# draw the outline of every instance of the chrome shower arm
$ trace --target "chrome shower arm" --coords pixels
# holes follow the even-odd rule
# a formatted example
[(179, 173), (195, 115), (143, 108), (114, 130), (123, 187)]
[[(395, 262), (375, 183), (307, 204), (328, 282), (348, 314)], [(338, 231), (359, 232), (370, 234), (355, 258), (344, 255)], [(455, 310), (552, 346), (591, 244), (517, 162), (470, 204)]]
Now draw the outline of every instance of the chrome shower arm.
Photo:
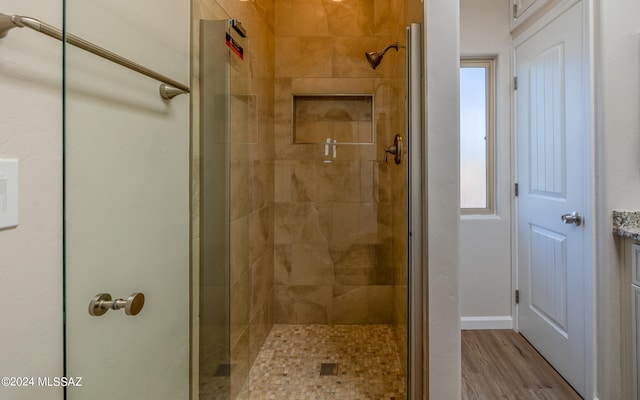
[(396, 43), (392, 44), (389, 45), (384, 48), (380, 53), (384, 55), (389, 49), (394, 48), (397, 52), (399, 47), (399, 45), (397, 41)]

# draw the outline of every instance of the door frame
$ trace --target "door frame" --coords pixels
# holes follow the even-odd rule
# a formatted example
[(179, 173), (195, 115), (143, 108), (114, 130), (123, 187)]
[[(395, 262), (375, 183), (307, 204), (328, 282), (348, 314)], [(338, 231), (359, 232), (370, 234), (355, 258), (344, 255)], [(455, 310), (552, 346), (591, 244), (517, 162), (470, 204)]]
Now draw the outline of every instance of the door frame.
[[(515, 77), (517, 71), (516, 48), (579, 2), (583, 2), (583, 50), (585, 69), (583, 86), (585, 93), (582, 106), (587, 116), (585, 123), (586, 138), (585, 143), (585, 160), (584, 171), (589, 171), (584, 175), (585, 193), (585, 213), (589, 217), (584, 226), (585, 249), (590, 250), (585, 253), (585, 265), (589, 268), (584, 285), (585, 302), (585, 322), (586, 398), (595, 400), (597, 379), (596, 293), (595, 286), (597, 271), (597, 249), (596, 234), (599, 221), (598, 204), (596, 190), (596, 174), (598, 166), (596, 156), (596, 121), (594, 41), (594, 11), (593, 0), (561, 0), (558, 5), (522, 31), (515, 34), (512, 41), (511, 69)], [(518, 288), (518, 204), (514, 190), (512, 198), (512, 220), (511, 224), (512, 234), (512, 314), (514, 331), (519, 332), (519, 312), (515, 299), (515, 292)], [(515, 86), (511, 92), (511, 124), (512, 140), (511, 144), (512, 188), (514, 188), (518, 178), (517, 150), (518, 146), (517, 133), (517, 99)]]
[(423, 23), (411, 23), (406, 28), (406, 136), (408, 140), (406, 175), (407, 174), (407, 290), (407, 319), (406, 376), (408, 400), (424, 399), (428, 380), (424, 378), (428, 367), (423, 352), (425, 346), (425, 321), (423, 317), (426, 304), (426, 294), (425, 257), (422, 244), (426, 235), (423, 211), (425, 198), (422, 185), (412, 185), (412, 182), (422, 182), (425, 175), (423, 162), (424, 158), (424, 123), (423, 100), (424, 96), (423, 83)]

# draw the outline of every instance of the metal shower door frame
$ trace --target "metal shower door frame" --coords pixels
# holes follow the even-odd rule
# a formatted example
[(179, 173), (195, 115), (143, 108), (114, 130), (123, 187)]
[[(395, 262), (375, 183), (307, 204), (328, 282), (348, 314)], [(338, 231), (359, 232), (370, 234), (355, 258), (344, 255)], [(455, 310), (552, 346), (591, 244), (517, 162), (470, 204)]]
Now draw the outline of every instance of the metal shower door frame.
[(406, 94), (407, 98), (406, 111), (406, 136), (408, 140), (407, 203), (408, 227), (407, 306), (407, 382), (408, 400), (418, 400), (423, 398), (428, 382), (425, 376), (426, 370), (426, 335), (428, 331), (426, 325), (426, 255), (424, 243), (426, 228), (424, 206), (426, 197), (424, 191), (423, 183), (426, 172), (424, 130), (424, 111), (422, 105), (423, 94), (422, 53), (422, 34), (421, 23), (412, 23), (406, 30), (407, 49), (406, 56)]

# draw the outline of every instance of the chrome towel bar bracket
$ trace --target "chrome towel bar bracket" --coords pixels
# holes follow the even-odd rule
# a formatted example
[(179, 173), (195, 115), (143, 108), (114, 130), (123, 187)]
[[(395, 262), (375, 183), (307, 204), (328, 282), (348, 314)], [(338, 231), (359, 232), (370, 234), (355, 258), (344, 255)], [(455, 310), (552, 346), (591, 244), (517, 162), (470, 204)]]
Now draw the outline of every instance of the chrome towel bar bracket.
[(163, 83), (160, 85), (159, 92), (162, 98), (168, 100), (178, 95), (191, 92), (189, 87), (143, 66), (118, 55), (70, 33), (63, 34), (61, 30), (38, 20), (30, 17), (14, 15), (8, 15), (0, 13), (0, 38), (7, 36), (9, 30), (16, 27), (27, 27), (41, 33), (61, 41), (65, 41), (70, 44), (81, 49), (135, 71)]

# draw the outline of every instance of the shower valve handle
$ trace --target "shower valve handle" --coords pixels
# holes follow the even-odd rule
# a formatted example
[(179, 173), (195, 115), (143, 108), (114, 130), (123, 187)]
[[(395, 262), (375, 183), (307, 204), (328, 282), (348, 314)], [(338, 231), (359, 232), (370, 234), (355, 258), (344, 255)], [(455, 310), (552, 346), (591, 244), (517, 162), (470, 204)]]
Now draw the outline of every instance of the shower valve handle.
[(388, 160), (388, 154), (392, 154), (396, 155), (397, 153), (397, 147), (392, 145), (384, 149), (385, 154), (384, 155), (384, 162), (386, 163)]
[(394, 138), (394, 144), (384, 149), (384, 162), (387, 163), (387, 157), (388, 153), (394, 154), (394, 160), (397, 165), (401, 163), (404, 151), (404, 144), (402, 136), (400, 134), (396, 134)]

